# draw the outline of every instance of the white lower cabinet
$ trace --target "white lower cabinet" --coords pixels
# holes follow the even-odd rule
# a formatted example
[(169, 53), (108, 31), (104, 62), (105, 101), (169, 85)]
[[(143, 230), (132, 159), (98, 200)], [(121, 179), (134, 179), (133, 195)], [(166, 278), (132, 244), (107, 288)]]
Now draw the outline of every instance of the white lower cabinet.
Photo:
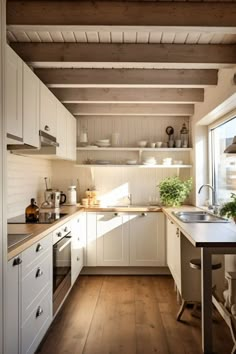
[(200, 291), (201, 287), (201, 272), (197, 270), (191, 268), (189, 264), (190, 260), (196, 258), (200, 258), (200, 250), (192, 245), (188, 240), (181, 232), (176, 224), (171, 220), (168, 217), (166, 222), (167, 234), (167, 263), (174, 280), (179, 292), (183, 299), (187, 301), (200, 301), (201, 297)]
[(167, 240), (167, 264), (174, 279), (179, 291), (181, 292), (181, 256), (180, 237), (180, 233), (179, 229), (174, 223), (174, 222), (167, 218), (166, 230)]
[(127, 213), (101, 212), (103, 213), (87, 212), (87, 231), (86, 254), (86, 266), (165, 266), (165, 220), (163, 213)]
[(129, 216), (126, 214), (110, 212), (105, 212), (103, 213), (97, 213), (96, 217), (97, 229), (97, 233), (96, 237), (97, 241), (97, 266), (129, 266)]
[(165, 218), (163, 214), (164, 213), (141, 212), (130, 214), (130, 220), (129, 224), (130, 228), (130, 266), (166, 266), (165, 247)]
[(71, 221), (72, 231), (71, 255), (71, 259), (72, 265), (71, 263), (72, 271), (71, 269), (72, 287), (78, 276), (81, 271), (84, 264), (83, 254), (86, 237), (86, 213), (81, 213), (75, 218)]
[(5, 352), (8, 354), (26, 354), (34, 353), (47, 330), (52, 320), (52, 233), (43, 238), (40, 242), (36, 243), (16, 257), (8, 262), (6, 292), (7, 296), (6, 301), (6, 335)]
[(21, 290), (21, 284), (20, 280), (21, 276), (21, 268), (22, 256), (20, 253), (18, 256), (8, 261), (7, 268), (6, 282), (6, 286), (5, 313), (6, 313), (5, 320), (5, 337), (4, 350), (6, 354), (20, 354), (20, 336), (19, 332), (20, 320), (20, 312)]

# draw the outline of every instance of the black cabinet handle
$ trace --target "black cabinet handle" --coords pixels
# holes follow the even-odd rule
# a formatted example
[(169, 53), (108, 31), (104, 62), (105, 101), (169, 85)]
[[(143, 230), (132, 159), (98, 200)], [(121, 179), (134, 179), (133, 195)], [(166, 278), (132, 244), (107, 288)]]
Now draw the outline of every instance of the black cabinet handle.
[(141, 213), (141, 215), (142, 217), (146, 217), (147, 215), (147, 213), (143, 213), (145, 212)]
[(36, 312), (36, 318), (40, 317), (43, 313), (43, 309), (39, 306)]
[(44, 248), (40, 245), (42, 244), (38, 244), (36, 248), (36, 252), (39, 252)]
[(50, 127), (47, 125), (46, 124), (44, 128), (45, 130), (46, 131), (50, 131)]
[(77, 261), (80, 261), (80, 259), (81, 258), (77, 257)]
[(39, 267), (36, 272), (36, 273), (35, 277), (38, 278), (42, 276), (43, 274), (43, 272)]
[(13, 261), (13, 266), (16, 266), (21, 264), (22, 263), (22, 259), (20, 257), (16, 257)]

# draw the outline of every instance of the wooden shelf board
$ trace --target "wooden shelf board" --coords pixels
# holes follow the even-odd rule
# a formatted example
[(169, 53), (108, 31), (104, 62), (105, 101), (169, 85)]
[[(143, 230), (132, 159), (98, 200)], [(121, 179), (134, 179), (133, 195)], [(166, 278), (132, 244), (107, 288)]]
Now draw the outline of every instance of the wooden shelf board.
[(144, 152), (147, 151), (162, 152), (171, 151), (175, 152), (180, 151), (190, 151), (193, 149), (191, 148), (148, 148), (130, 147), (96, 147), (98, 148), (92, 147), (93, 148), (85, 147), (76, 147), (77, 151), (140, 151)]
[(119, 164), (76, 164), (75, 167), (128, 167), (145, 168), (183, 168), (190, 168), (193, 166), (191, 165), (182, 165), (184, 164), (178, 165), (173, 165), (175, 164), (169, 165), (137, 165)]

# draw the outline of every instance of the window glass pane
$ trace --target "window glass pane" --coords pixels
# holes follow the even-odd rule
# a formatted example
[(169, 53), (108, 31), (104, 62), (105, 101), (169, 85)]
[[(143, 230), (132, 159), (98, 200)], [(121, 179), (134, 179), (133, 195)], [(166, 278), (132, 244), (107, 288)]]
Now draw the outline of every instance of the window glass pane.
[(221, 125), (216, 128), (211, 130), (212, 146), (211, 153), (212, 151), (213, 175), (212, 173), (213, 180), (213, 184), (216, 190), (216, 195), (218, 203), (221, 204), (224, 202), (229, 200), (232, 192), (236, 192), (236, 154), (225, 154), (224, 152), (225, 148), (231, 144), (236, 133), (236, 117)]

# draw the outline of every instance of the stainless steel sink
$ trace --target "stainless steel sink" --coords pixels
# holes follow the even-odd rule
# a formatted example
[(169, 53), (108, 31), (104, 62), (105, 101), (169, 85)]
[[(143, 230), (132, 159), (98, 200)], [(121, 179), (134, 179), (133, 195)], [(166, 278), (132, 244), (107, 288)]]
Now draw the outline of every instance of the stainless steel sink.
[(173, 212), (174, 217), (175, 216), (181, 221), (185, 223), (225, 223), (229, 222), (228, 220), (219, 216), (214, 215), (204, 211), (182, 211), (178, 212)]

